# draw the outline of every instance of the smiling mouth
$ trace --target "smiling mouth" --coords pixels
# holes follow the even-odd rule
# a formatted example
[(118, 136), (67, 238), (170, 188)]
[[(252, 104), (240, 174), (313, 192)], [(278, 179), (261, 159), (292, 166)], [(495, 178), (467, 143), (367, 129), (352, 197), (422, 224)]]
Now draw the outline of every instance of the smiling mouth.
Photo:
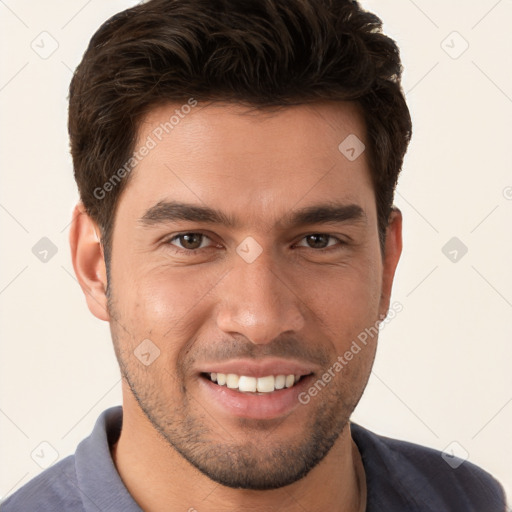
[(202, 376), (219, 386), (227, 387), (227, 388), (244, 393), (258, 394), (262, 395), (289, 388), (291, 388), (308, 375), (295, 375), (291, 374), (287, 375), (282, 374), (276, 375), (271, 375), (260, 377), (244, 376), (244, 375), (217, 373), (212, 372), (210, 373), (201, 373)]

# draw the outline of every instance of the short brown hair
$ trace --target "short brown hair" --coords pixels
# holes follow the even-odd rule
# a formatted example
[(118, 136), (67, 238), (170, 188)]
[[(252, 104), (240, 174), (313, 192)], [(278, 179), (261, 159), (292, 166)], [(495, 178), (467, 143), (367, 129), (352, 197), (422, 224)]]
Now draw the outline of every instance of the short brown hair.
[(71, 81), (69, 101), (69, 131), (75, 176), (82, 201), (88, 214), (99, 225), (108, 268), (116, 206), (129, 175), (100, 197), (98, 192), (129, 159), (133, 152), (140, 120), (155, 106), (169, 102), (186, 102), (191, 98), (200, 101), (231, 101), (263, 109), (326, 100), (346, 100), (358, 102), (362, 110), (367, 131), (367, 153), (375, 192), (380, 240), (383, 244), (398, 176), (411, 135), (411, 120), (400, 83), (402, 69), (398, 48), (394, 41), (382, 33), (382, 22), (377, 16), (362, 9), (357, 1), (343, 0), (151, 0), (115, 15), (102, 25), (94, 35)]

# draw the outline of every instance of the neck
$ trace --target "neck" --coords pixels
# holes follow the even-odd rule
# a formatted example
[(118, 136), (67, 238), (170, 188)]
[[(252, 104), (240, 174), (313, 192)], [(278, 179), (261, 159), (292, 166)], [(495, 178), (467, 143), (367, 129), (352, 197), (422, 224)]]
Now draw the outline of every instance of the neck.
[(247, 509), (263, 511), (279, 510), (285, 512), (319, 512), (328, 509), (339, 512), (358, 511), (363, 507), (364, 482), (357, 470), (360, 465), (359, 453), (352, 440), (348, 424), (326, 457), (302, 479), (286, 487), (267, 491), (258, 491), (228, 488), (213, 481), (193, 467), (162, 438), (135, 404), (125, 404), (123, 408), (123, 427), (118, 441), (112, 448), (113, 461), (126, 487), (139, 506), (146, 512), (162, 512), (172, 509), (202, 512)]

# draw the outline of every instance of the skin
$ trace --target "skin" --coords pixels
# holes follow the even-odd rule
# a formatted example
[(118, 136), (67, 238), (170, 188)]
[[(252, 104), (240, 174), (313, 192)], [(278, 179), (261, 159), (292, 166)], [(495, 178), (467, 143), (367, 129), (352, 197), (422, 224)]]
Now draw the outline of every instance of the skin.
[[(348, 421), (366, 385), (374, 359), (377, 341), (374, 337), (306, 406), (299, 403), (278, 418), (254, 419), (231, 416), (204, 393), (198, 368), (209, 362), (243, 357), (259, 360), (272, 356), (304, 362), (319, 379), (364, 329), (375, 325), (387, 312), (395, 270), (401, 253), (401, 212), (392, 210), (383, 253), (379, 243), (375, 198), (365, 152), (350, 162), (337, 147), (351, 133), (365, 142), (365, 127), (357, 105), (347, 102), (291, 106), (276, 112), (251, 112), (237, 104), (198, 105), (136, 166), (118, 204), (113, 233), (109, 293), (102, 247), (97, 237), (100, 229), (78, 204), (70, 237), (73, 265), (92, 314), (109, 323), (123, 379), (123, 426), (119, 441), (112, 449), (113, 460), (129, 492), (145, 511), (184, 510), (210, 511), (219, 510), (358, 510), (361, 500), (355, 466), (359, 453), (354, 448)], [(236, 220), (236, 226), (194, 221), (140, 222), (146, 211), (161, 201), (173, 200), (217, 209)], [(297, 209), (333, 202), (360, 206), (363, 214), (356, 219), (291, 226), (284, 222)], [(165, 105), (152, 110), (139, 126), (138, 148), (159, 124), (169, 119), (177, 105)], [(160, 350), (159, 356), (148, 367), (134, 356), (134, 349), (147, 338)], [(256, 240), (263, 252), (250, 264), (235, 251), (248, 235)], [(209, 238), (198, 239), (202, 248), (179, 254), (187, 242), (175, 235), (200, 232)], [(327, 247), (310, 246), (309, 234), (326, 234)], [(239, 488), (229, 487), (237, 479)]]

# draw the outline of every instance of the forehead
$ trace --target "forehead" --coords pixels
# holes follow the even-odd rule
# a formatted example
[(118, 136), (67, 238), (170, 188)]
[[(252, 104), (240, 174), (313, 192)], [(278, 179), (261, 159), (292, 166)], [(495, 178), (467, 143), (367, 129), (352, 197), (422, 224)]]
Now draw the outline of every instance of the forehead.
[[(252, 110), (237, 104), (215, 104), (185, 108), (177, 104), (164, 105), (154, 109), (140, 123), (135, 151), (140, 151), (145, 146), (150, 148), (137, 163), (119, 206), (128, 205), (131, 212), (146, 210), (160, 201), (176, 200), (221, 208), (234, 217), (240, 215), (258, 222), (276, 220), (295, 206), (303, 207), (320, 201), (345, 201), (353, 203), (370, 203), (373, 194), (365, 146), (366, 132), (359, 106), (350, 102), (327, 102), (288, 107), (277, 110)], [(365, 210), (370, 208), (370, 204), (361, 204)], [(361, 152), (354, 160), (354, 152)]]

